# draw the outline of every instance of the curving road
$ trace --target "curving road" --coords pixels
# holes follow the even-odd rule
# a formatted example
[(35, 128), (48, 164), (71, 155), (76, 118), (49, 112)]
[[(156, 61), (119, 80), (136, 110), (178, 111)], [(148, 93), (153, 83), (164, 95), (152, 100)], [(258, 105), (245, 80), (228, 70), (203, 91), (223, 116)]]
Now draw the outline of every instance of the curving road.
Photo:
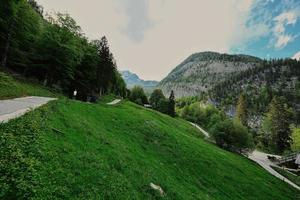
[(276, 177), (291, 185), (292, 186), (297, 189), (300, 190), (300, 187), (289, 180), (274, 170), (271, 166), (276, 166), (268, 159), (268, 155), (277, 157), (278, 159), (280, 156), (268, 154), (255, 150), (250, 154), (248, 158), (252, 160), (257, 163), (271, 174)]
[(23, 115), (27, 112), (31, 110), (41, 106), (49, 102), (50, 101), (57, 99), (55, 98), (54, 98), (30, 96), (31, 97), (14, 98), (16, 99), (2, 100), (0, 102), (0, 123), (4, 123), (7, 122), (12, 119), (19, 117)]
[(208, 132), (207, 132), (199, 126), (197, 124), (190, 122), (189, 123), (191, 124), (199, 130), (205, 135), (205, 137), (209, 138), (210, 136)]
[(116, 99), (111, 102), (107, 103), (107, 105), (115, 105), (119, 103), (120, 101), (121, 103), (121, 99)]

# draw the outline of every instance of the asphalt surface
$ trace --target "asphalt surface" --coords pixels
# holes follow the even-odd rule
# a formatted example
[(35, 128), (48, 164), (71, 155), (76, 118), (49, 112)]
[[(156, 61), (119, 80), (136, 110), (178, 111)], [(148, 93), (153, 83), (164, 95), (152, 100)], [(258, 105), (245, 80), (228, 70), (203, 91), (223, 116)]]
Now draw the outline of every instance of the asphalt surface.
[(115, 105), (119, 103), (120, 101), (121, 103), (121, 99), (116, 99), (111, 102), (107, 103), (107, 105)]
[(281, 157), (280, 156), (268, 154), (267, 154), (256, 150), (252, 152), (253, 153), (249, 155), (249, 159), (250, 159), (257, 163), (267, 171), (274, 176), (282, 180), (290, 185), (295, 188), (299, 190), (300, 190), (300, 187), (298, 186), (294, 183), (290, 181), (286, 178), (274, 170), (271, 166), (275, 166), (275, 164), (274, 164), (268, 159), (268, 155), (277, 157)]
[(41, 97), (29, 96), (31, 97), (25, 97), (12, 99), (6, 100), (0, 100), (0, 123), (3, 122), (7, 122), (12, 119), (16, 118), (22, 115), (31, 110), (41, 106), (49, 102), (50, 101), (55, 100), (55, 98)]

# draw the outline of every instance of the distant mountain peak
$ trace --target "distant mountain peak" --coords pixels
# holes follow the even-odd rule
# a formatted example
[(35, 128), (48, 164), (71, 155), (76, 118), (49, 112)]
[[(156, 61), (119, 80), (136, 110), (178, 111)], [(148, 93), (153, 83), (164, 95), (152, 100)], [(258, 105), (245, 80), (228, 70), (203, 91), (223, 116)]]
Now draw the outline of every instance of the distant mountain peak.
[(159, 81), (150, 80), (146, 80), (140, 79), (138, 75), (129, 71), (130, 70), (123, 70), (125, 71), (121, 71), (121, 74), (126, 83), (128, 88), (131, 88), (136, 85), (143, 87), (145, 89), (153, 89), (157, 86), (158, 82)]

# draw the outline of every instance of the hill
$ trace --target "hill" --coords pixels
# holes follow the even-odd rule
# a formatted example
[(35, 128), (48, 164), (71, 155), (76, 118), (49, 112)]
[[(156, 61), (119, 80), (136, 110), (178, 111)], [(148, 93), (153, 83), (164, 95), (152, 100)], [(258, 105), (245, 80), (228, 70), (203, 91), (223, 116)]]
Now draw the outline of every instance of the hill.
[(199, 53), (196, 53), (192, 55), (185, 60), (168, 74), (166, 78), (161, 81), (158, 86), (167, 94), (173, 89), (177, 97), (190, 96), (196, 96), (211, 89), (216, 85), (229, 79), (230, 77), (245, 71), (250, 70), (259, 66), (262, 60), (256, 57), (245, 55), (234, 55), (222, 54), (214, 52), (203, 52)]
[[(107, 97), (97, 104), (89, 104), (62, 98), (7, 124), (0, 124), (0, 199), (7, 199), (300, 199), (299, 192), (285, 183), (269, 174), (257, 165), (246, 158), (223, 150), (203, 140), (198, 130), (182, 119), (175, 119), (126, 101), (114, 106), (105, 105), (112, 99)], [(165, 193), (164, 197), (150, 187), (150, 182), (159, 185)]]
[(121, 71), (122, 78), (123, 78), (126, 83), (127, 87), (130, 88), (131, 88), (136, 85), (140, 86), (147, 90), (151, 90), (155, 88), (157, 86), (158, 82), (159, 81), (148, 80), (144, 80), (139, 78), (138, 75), (135, 74), (129, 71)]
[(31, 81), (27, 79), (21, 78), (23, 77), (16, 78), (6, 73), (0, 71), (0, 99), (6, 99), (19, 97), (30, 96), (43, 96), (52, 97), (58, 94), (55, 93), (50, 91), (49, 88), (43, 87), (39, 84), (37, 82)]

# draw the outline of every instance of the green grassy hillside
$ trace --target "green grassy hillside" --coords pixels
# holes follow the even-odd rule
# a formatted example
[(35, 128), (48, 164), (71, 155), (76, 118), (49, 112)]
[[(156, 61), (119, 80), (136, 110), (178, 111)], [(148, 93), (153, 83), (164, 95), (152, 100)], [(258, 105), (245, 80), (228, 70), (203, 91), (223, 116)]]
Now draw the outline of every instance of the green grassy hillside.
[[(154, 111), (148, 110), (126, 101), (116, 106), (109, 106), (102, 102), (98, 104), (90, 104), (67, 100), (58, 100), (7, 124), (0, 125), (0, 197), (4, 198), (57, 199), (231, 199), (300, 199), (300, 193), (285, 183), (267, 173), (254, 163), (243, 157), (223, 150), (205, 141), (197, 130), (181, 119), (174, 119)], [(164, 190), (165, 196), (161, 197), (159, 193), (151, 189), (150, 182), (159, 185)]]
[(29, 96), (54, 96), (54, 94), (53, 93), (49, 91), (49, 89), (41, 87), (40, 85), (26, 81), (18, 80), (7, 74), (0, 71), (0, 99), (6, 99), (18, 97)]

